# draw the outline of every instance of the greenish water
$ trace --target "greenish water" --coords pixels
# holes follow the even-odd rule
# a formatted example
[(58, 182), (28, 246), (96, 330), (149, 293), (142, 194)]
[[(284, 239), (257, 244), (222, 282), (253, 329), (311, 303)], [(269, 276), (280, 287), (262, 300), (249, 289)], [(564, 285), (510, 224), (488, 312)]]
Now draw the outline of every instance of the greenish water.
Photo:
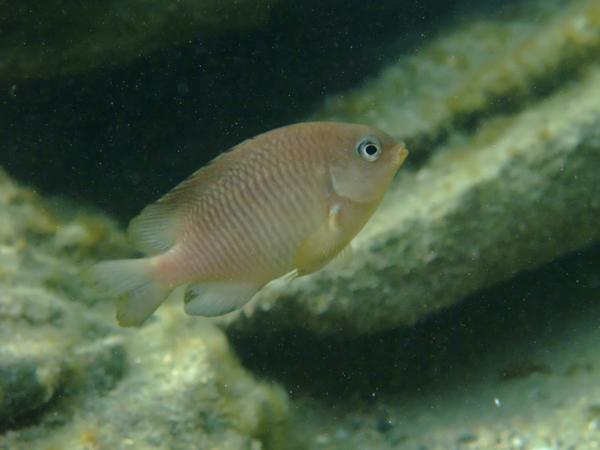
[[(600, 296), (600, 5), (596, 0), (477, 2), (464, 0), (375, 2), (201, 1), (31, 2), (0, 6), (0, 132), (3, 137), (0, 149), (0, 449), (413, 449), (591, 449), (600, 447), (600, 396), (597, 312)], [(86, 271), (96, 261), (139, 256), (125, 232), (128, 221), (143, 208), (219, 154), (247, 138), (282, 125), (315, 119), (364, 123), (381, 128), (406, 144), (410, 154), (376, 214), (354, 241), (352, 255), (342, 263), (291, 283), (274, 282), (242, 311), (211, 320), (183, 314), (182, 292), (176, 292), (142, 328), (124, 329), (116, 324), (114, 302), (91, 284)]]

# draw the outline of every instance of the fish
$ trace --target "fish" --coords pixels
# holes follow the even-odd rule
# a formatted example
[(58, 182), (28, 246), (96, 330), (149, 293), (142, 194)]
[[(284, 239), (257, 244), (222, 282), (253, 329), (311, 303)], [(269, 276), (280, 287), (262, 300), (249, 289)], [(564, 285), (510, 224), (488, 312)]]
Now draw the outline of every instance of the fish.
[(243, 141), (198, 170), (154, 203), (147, 206), (129, 224), (128, 237), (147, 257), (99, 262), (90, 269), (96, 284), (102, 286), (107, 294), (117, 298), (117, 321), (122, 326), (141, 326), (177, 286), (185, 286), (184, 307), (187, 314), (214, 317), (242, 308), (268, 283), (280, 277), (296, 278), (314, 273), (324, 267), (342, 251), (365, 225), (376, 209), (408, 153), (404, 145), (379, 129), (367, 125), (332, 122), (304, 122), (281, 127)]

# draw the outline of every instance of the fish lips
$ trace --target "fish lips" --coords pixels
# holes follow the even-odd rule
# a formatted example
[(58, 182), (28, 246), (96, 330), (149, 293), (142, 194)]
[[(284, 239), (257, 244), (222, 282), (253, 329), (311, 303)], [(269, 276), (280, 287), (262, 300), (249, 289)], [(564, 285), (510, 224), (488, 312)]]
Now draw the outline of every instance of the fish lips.
[(406, 148), (404, 143), (398, 143), (397, 145), (392, 148), (392, 151), (395, 156), (395, 161), (398, 169), (401, 166), (408, 156), (409, 154), (408, 150)]

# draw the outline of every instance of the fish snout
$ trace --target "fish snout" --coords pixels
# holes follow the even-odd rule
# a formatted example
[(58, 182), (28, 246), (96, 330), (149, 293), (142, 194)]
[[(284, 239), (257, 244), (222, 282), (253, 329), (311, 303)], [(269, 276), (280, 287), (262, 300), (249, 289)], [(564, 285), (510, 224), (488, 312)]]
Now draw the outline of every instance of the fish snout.
[(397, 166), (400, 167), (407, 157), (408, 157), (409, 153), (404, 144), (405, 143), (398, 143), (393, 149), (394, 154)]

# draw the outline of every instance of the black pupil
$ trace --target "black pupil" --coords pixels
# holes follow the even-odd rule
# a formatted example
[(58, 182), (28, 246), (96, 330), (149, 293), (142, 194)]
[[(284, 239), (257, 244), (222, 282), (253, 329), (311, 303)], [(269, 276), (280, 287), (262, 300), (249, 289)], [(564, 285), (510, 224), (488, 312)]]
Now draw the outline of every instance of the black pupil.
[(377, 154), (378, 150), (378, 148), (375, 144), (369, 143), (364, 146), (364, 150), (365, 154), (369, 156), (373, 156)]

